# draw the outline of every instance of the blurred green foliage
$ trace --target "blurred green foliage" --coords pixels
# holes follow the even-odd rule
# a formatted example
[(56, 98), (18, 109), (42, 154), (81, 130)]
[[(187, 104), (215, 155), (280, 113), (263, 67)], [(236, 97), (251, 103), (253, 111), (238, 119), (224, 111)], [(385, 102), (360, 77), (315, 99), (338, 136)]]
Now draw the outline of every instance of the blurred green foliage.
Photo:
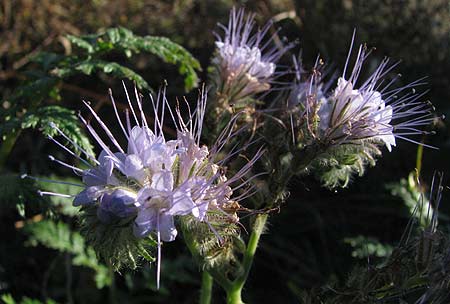
[(30, 235), (26, 245), (34, 247), (40, 244), (46, 247), (63, 252), (67, 252), (73, 255), (72, 264), (76, 266), (82, 266), (90, 268), (95, 271), (95, 280), (97, 288), (101, 289), (101, 288), (111, 285), (112, 281), (111, 276), (111, 271), (104, 265), (100, 264), (96, 257), (96, 254), (92, 248), (86, 246), (83, 238), (79, 233), (71, 231), (71, 229), (66, 223), (43, 220), (38, 222), (25, 225), (25, 232)]
[(40, 300), (32, 299), (27, 297), (23, 297), (20, 302), (15, 301), (13, 297), (9, 294), (3, 294), (0, 299), (6, 304), (43, 304), (41, 303), (50, 304), (55, 304), (57, 303), (51, 300), (47, 300), (44, 302), (38, 301)]

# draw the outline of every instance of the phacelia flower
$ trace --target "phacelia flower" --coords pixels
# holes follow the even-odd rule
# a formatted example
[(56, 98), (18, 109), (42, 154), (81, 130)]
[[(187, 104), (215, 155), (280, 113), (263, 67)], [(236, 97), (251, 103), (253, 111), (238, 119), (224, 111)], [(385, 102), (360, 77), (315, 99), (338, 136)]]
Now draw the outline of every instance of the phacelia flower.
[[(80, 116), (87, 129), (102, 149), (97, 159), (81, 148), (54, 125), (55, 130), (72, 144), (76, 152), (83, 153), (93, 164), (80, 157), (64, 145), (52, 138), (54, 142), (72, 155), (78, 157), (88, 168), (82, 169), (52, 158), (59, 163), (72, 169), (82, 177), (83, 189), (73, 200), (73, 205), (96, 210), (96, 216), (103, 225), (132, 225), (133, 237), (140, 239), (154, 236), (158, 246), (157, 283), (159, 287), (160, 259), (161, 242), (172, 242), (177, 236), (175, 220), (179, 216), (189, 216), (200, 222), (206, 222), (209, 226), (208, 212), (221, 212), (226, 214), (226, 206), (247, 194), (251, 190), (239, 191), (239, 197), (232, 198), (233, 192), (249, 184), (242, 179), (249, 173), (252, 165), (260, 155), (260, 152), (234, 175), (228, 178), (218, 157), (223, 147), (233, 134), (232, 122), (227, 126), (215, 145), (210, 149), (200, 144), (203, 120), (206, 104), (206, 95), (202, 92), (194, 112), (189, 109), (189, 117), (185, 121), (179, 107), (174, 110), (170, 108), (163, 93), (155, 103), (152, 98), (152, 105), (155, 118), (153, 126), (149, 126), (143, 110), (144, 106), (138, 93), (135, 90), (136, 102), (134, 107), (127, 93), (130, 115), (127, 111), (125, 124), (119, 116), (116, 104), (111, 93), (112, 103), (118, 123), (126, 141), (126, 146), (122, 147), (106, 123), (100, 118), (89, 104), (84, 103), (110, 141), (108, 145), (90, 123)], [(176, 128), (176, 138), (167, 141), (163, 131), (165, 112), (167, 108)]]
[(244, 9), (237, 10), (233, 8), (230, 14), (228, 26), (220, 25), (225, 34), (223, 38), (217, 35), (216, 45), (217, 49), (215, 57), (213, 59), (213, 63), (217, 73), (214, 80), (218, 89), (219, 98), (227, 100), (231, 105), (243, 99), (258, 93), (266, 91), (270, 89), (272, 80), (276, 77), (276, 64), (279, 59), (292, 45), (280, 46), (275, 46), (274, 41), (274, 36), (268, 37), (268, 31), (273, 23), (269, 22), (255, 33), (254, 28), (255, 27), (254, 14), (245, 15)]
[(300, 105), (302, 111), (315, 114), (318, 121), (314, 136), (324, 142), (336, 145), (355, 142), (363, 140), (368, 140), (385, 145), (389, 151), (396, 145), (396, 138), (418, 143), (407, 136), (414, 135), (427, 134), (420, 128), (429, 124), (435, 119), (430, 103), (419, 100), (424, 94), (417, 94), (413, 88), (423, 83), (419, 80), (399, 88), (392, 87), (397, 77), (389, 81), (386, 76), (397, 64), (391, 64), (388, 58), (384, 59), (367, 79), (362, 82), (359, 78), (361, 70), (369, 54), (365, 46), (360, 46), (354, 66), (348, 78), (346, 72), (351, 52), (351, 48), (349, 53), (343, 74), (337, 80), (337, 85), (333, 91), (329, 89), (329, 84), (322, 83), (324, 77), (318, 77), (314, 75), (307, 80), (297, 84), (293, 87), (301, 92), (294, 95), (295, 102), (289, 103)]

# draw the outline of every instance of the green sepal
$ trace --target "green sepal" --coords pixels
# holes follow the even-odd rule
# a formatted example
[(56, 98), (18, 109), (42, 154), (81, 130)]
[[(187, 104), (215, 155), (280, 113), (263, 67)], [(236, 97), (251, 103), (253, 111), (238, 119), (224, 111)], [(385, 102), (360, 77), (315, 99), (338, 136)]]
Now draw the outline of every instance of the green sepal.
[(153, 250), (157, 245), (150, 235), (145, 238), (138, 238), (133, 233), (134, 217), (127, 218), (118, 220), (114, 222), (106, 224), (100, 221), (97, 216), (97, 206), (86, 206), (82, 208), (80, 217), (81, 225), (81, 232), (84, 236), (88, 244), (93, 247), (99, 259), (112, 267), (116, 271), (123, 269), (136, 269), (139, 265), (140, 260), (144, 259), (151, 262), (155, 260), (152, 254)]

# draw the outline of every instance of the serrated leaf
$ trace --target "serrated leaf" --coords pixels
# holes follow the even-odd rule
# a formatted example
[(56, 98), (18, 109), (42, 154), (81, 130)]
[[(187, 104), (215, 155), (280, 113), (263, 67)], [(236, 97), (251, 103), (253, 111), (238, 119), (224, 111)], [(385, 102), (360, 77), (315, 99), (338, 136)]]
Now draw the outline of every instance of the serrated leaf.
[(49, 70), (60, 62), (64, 60), (66, 57), (65, 55), (47, 52), (41, 52), (32, 58), (32, 61), (41, 65), (44, 71), (48, 71)]
[(23, 111), (23, 107), (27, 107), (29, 111), (35, 107), (44, 99), (51, 95), (54, 97), (59, 98), (59, 89), (57, 88), (58, 78), (43, 76), (41, 78), (27, 83), (17, 88), (13, 95), (8, 98), (8, 99), (13, 106), (9, 109), (4, 111), (0, 111), (0, 121), (3, 121), (0, 125), (0, 135), (3, 140), (15, 132), (21, 129), (21, 125), (24, 116), (18, 115), (16, 114)]
[(110, 41), (114, 44), (121, 42), (122, 40), (126, 40), (130, 38), (133, 38), (134, 35), (133, 35), (132, 31), (122, 27), (118, 27), (120, 28), (111, 28), (106, 31), (106, 33)]
[(77, 266), (83, 266), (93, 269), (96, 273), (96, 279), (97, 287), (100, 288), (111, 285), (112, 278), (108, 267), (100, 263), (99, 262), (94, 251), (91, 247), (86, 246), (84, 239), (78, 232), (71, 231), (70, 227), (66, 224), (62, 222), (55, 222), (47, 220), (42, 221), (27, 224), (24, 229), (30, 236), (28, 242), (28, 246), (35, 246), (40, 244), (52, 249), (73, 254), (73, 264)]
[(0, 177), (0, 209), (2, 213), (12, 210), (19, 210), (25, 206), (25, 214), (32, 213), (29, 209), (38, 210), (42, 212), (41, 208), (45, 208), (48, 204), (48, 200), (45, 198), (38, 195), (37, 191), (38, 187), (34, 181), (29, 179), (23, 179), (17, 174), (2, 174)]
[(31, 128), (40, 128), (45, 135), (50, 136), (54, 136), (58, 135), (57, 130), (50, 125), (53, 123), (78, 145), (94, 156), (93, 148), (89, 141), (80, 128), (78, 119), (75, 115), (74, 111), (58, 106), (47, 106), (39, 108), (35, 111), (24, 116), (22, 120), (21, 127), (22, 129)]
[(198, 82), (198, 77), (195, 70), (201, 70), (200, 63), (183, 47), (173, 42), (169, 39), (165, 37), (159, 37), (148, 36), (136, 39), (134, 46), (140, 50), (152, 53), (152, 54), (156, 55), (166, 62), (179, 65), (179, 73), (185, 76), (185, 89), (189, 90), (197, 86)]
[(112, 75), (120, 79), (127, 79), (131, 80), (136, 83), (137, 87), (140, 89), (144, 89), (151, 90), (149, 84), (138, 74), (132, 70), (115, 62), (109, 62), (101, 60), (95, 59), (86, 59), (75, 64), (75, 65), (62, 68), (58, 68), (53, 71), (54, 74), (62, 78), (65, 78), (82, 72), (83, 74), (90, 75), (94, 72), (99, 71)]
[(84, 49), (90, 54), (94, 52), (94, 47), (89, 42), (84, 39), (83, 38), (71, 35), (66, 35), (66, 36), (71, 43), (83, 49)]
[[(201, 70), (200, 64), (185, 48), (165, 37), (149, 36), (142, 37), (136, 35), (131, 31), (122, 27), (110, 28), (103, 33), (96, 35), (92, 35), (77, 37), (79, 39), (70, 38), (85, 50), (88, 50), (88, 54), (94, 56), (98, 60), (99, 56), (106, 52), (113, 51), (118, 51), (123, 52), (129, 59), (135, 53), (146, 52), (157, 56), (165, 62), (179, 66), (179, 73), (185, 77), (184, 81), (186, 90), (190, 90), (198, 85), (198, 77), (196, 72)], [(117, 67), (108, 66), (103, 68), (107, 74), (117, 71)], [(71, 73), (64, 69), (57, 74), (62, 75), (68, 75)], [(89, 74), (93, 71), (84, 67), (85, 74)], [(108, 63), (111, 64), (118, 64), (116, 63)]]

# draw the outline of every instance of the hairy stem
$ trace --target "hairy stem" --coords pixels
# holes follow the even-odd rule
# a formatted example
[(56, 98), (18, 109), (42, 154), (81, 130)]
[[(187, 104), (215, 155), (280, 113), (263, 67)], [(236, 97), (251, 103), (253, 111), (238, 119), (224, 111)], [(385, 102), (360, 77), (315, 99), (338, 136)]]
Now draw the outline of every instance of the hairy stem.
[[(183, 236), (186, 244), (189, 250), (193, 256), (196, 260), (200, 260), (201, 258), (199, 255), (198, 245), (189, 230), (182, 225)], [(209, 269), (208, 272), (214, 279), (224, 290), (228, 290), (230, 288), (231, 284), (230, 280), (226, 277), (226, 275), (215, 269)]]
[(268, 215), (266, 214), (261, 214), (256, 216), (251, 235), (247, 245), (243, 260), (243, 268), (244, 270), (241, 276), (237, 277), (233, 282), (231, 288), (227, 292), (227, 304), (236, 304), (243, 303), (241, 296), (243, 287), (247, 279), (251, 269), (253, 262), (254, 257), (261, 235), (263, 232), (267, 221)]

